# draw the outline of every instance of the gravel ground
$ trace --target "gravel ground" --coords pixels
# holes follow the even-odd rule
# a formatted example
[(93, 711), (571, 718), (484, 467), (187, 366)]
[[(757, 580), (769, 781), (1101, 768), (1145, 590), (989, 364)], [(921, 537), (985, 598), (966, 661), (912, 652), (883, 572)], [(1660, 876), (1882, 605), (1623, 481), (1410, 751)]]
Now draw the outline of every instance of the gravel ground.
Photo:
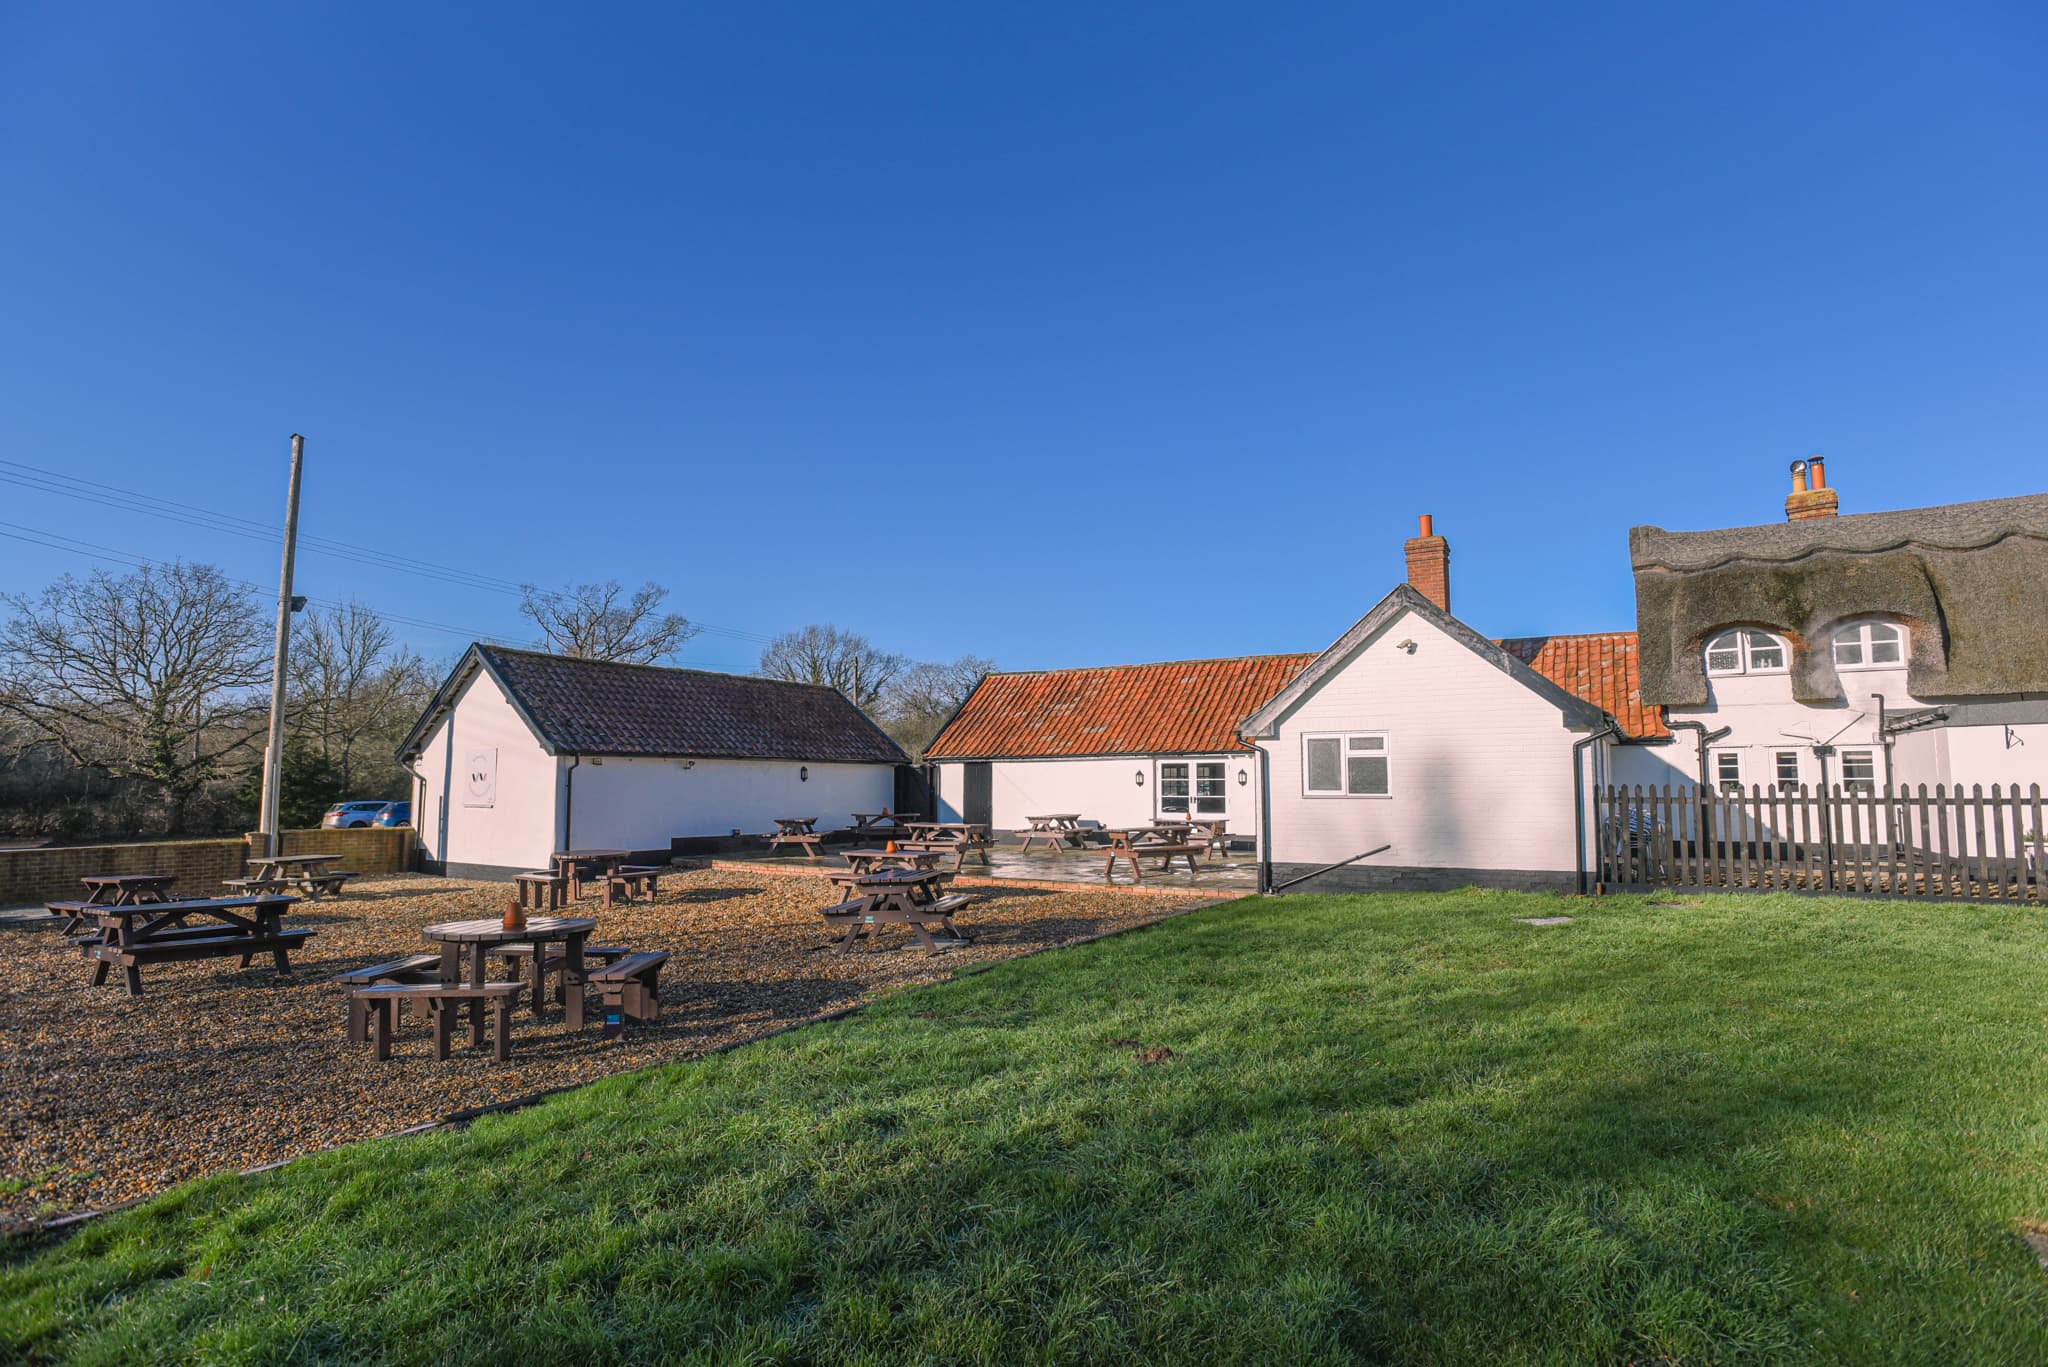
[(8, 1143), (0, 1161), (0, 1225), (105, 1206), (212, 1172), (241, 1169), (435, 1120), (452, 1112), (682, 1058), (980, 964), (1166, 916), (1192, 902), (1095, 890), (978, 889), (959, 923), (978, 938), (972, 946), (932, 957), (893, 927), (845, 957), (822, 951), (829, 934), (815, 913), (837, 898), (826, 880), (699, 870), (666, 878), (658, 901), (598, 911), (592, 898), (576, 910), (599, 919), (592, 942), (671, 950), (662, 978), (663, 1019), (606, 1044), (591, 1013), (582, 1033), (565, 1030), (558, 1007), (536, 1021), (521, 1003), (512, 1062), (498, 1065), (458, 1034), (456, 1055), (437, 1064), (425, 1026), (408, 1017), (390, 1063), (344, 1041), (345, 1005), (331, 975), (427, 948), (418, 930), (429, 923), (502, 914), (507, 886), (411, 876), (360, 879), (343, 900), (299, 905), (286, 924), (319, 932), (295, 958), (292, 977), (222, 959), (144, 968), (144, 997), (130, 1000), (117, 984), (90, 988), (86, 963), (50, 928), (0, 928), (13, 967), (0, 994), (0, 1122)]

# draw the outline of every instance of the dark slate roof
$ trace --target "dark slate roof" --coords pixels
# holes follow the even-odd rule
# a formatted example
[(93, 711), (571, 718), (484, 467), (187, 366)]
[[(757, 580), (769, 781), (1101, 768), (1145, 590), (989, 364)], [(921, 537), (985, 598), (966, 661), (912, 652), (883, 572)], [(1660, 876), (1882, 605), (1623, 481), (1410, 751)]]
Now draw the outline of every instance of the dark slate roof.
[(478, 644), (471, 647), (399, 750), (401, 761), (412, 756), (476, 668), (490, 672), (546, 748), (557, 753), (624, 757), (711, 758), (903, 764), (909, 757), (841, 693), (829, 687), (661, 666), (607, 663)]
[(1931, 699), (1994, 696), (2048, 690), (2048, 614), (2040, 609), (2048, 588), (2048, 494), (1681, 534), (1647, 526), (1631, 529), (1630, 546), (1637, 596), (1642, 702), (1697, 707), (1708, 700), (1702, 657), (1704, 641), (1726, 625), (1762, 625), (1785, 635), (1793, 644), (1792, 684), (1796, 698), (1817, 704), (1840, 696), (1828, 642), (1836, 624), (1856, 616), (1881, 615), (1903, 621), (1911, 639), (1908, 685), (1914, 696)]

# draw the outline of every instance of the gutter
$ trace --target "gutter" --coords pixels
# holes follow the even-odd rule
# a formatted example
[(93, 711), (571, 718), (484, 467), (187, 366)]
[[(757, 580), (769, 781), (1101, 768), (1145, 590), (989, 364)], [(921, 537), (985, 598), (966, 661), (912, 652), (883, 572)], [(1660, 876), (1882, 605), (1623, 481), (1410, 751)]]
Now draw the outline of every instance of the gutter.
[(1610, 717), (1600, 727), (1572, 745), (1572, 758), (1574, 789), (1576, 883), (1579, 894), (1583, 896), (1588, 890), (1586, 847), (1586, 827), (1583, 756), (1588, 747), (1608, 736), (1626, 739), (1618, 723)]

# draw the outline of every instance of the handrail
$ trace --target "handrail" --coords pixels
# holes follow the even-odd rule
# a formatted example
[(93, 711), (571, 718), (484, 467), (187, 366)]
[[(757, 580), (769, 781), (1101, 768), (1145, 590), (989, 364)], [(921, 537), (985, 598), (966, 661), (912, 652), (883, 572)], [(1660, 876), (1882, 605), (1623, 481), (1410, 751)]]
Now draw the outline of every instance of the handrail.
[(1384, 844), (1376, 848), (1312, 871), (1273, 886), (1267, 890), (1269, 896), (1285, 888), (1321, 875), (1385, 851), (1391, 848), (1391, 844)]

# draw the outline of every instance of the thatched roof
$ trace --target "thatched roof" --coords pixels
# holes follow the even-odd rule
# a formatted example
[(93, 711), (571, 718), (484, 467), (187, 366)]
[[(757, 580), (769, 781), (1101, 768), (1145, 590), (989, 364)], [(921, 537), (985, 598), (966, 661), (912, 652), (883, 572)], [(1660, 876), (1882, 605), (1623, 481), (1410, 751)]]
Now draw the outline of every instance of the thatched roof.
[(2048, 495), (2033, 496), (1693, 533), (1643, 526), (1630, 530), (1630, 547), (1636, 587), (1642, 701), (1653, 705), (1700, 706), (1709, 699), (1701, 652), (1708, 637), (1734, 624), (1767, 627), (1793, 642), (1792, 683), (1796, 698), (1816, 704), (1841, 696), (1828, 644), (1833, 627), (1848, 618), (1878, 614), (1903, 621), (1911, 637), (1908, 688), (1919, 699), (1968, 698), (2048, 690)]

